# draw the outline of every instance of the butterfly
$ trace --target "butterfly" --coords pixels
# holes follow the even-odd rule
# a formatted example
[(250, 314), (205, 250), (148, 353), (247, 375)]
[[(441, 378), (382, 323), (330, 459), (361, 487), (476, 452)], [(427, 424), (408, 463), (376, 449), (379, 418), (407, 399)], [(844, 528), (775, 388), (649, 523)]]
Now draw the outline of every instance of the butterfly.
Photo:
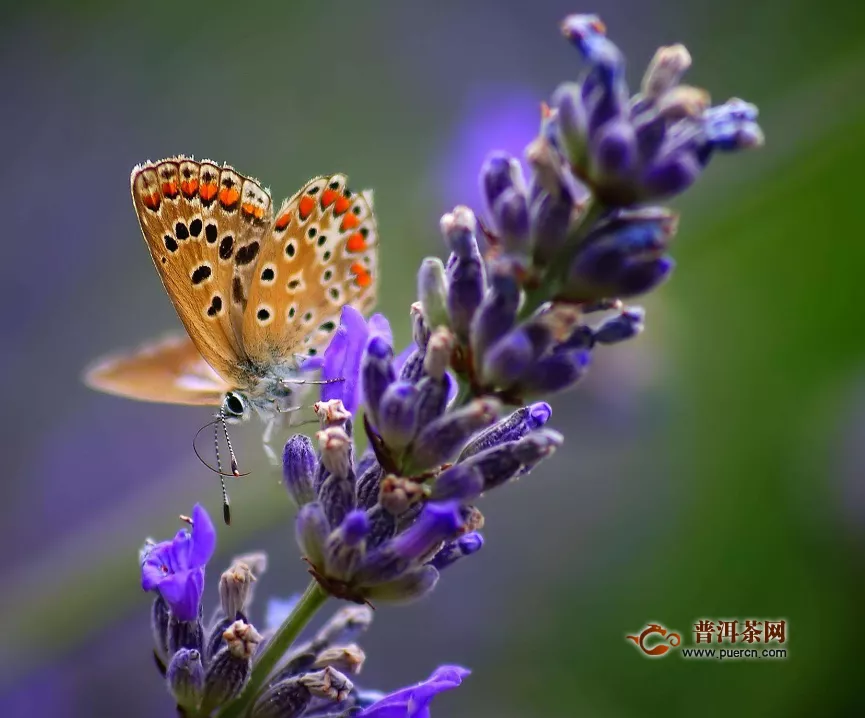
[[(107, 357), (87, 370), (84, 382), (98, 390), (139, 400), (218, 407), (221, 420), (247, 420), (254, 412), (266, 422), (265, 445), (278, 422), (298, 407), (296, 396), (306, 382), (301, 361), (322, 351), (337, 327), (342, 306), (351, 305), (367, 315), (376, 303), (377, 237), (371, 192), (352, 193), (343, 174), (313, 178), (274, 213), (270, 193), (252, 178), (241, 175), (231, 167), (181, 156), (135, 166), (130, 177), (133, 203), (151, 258), (188, 336), (151, 343), (134, 352)], [(237, 473), (232, 451), (232, 473)]]

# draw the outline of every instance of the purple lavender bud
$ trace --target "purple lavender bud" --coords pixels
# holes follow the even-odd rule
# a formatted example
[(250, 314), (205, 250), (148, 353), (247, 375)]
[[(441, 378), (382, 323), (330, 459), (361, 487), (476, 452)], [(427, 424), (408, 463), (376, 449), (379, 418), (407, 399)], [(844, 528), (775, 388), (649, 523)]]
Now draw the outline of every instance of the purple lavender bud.
[(708, 109), (703, 116), (704, 128), (708, 142), (714, 148), (724, 151), (731, 151), (763, 145), (764, 139), (763, 134), (757, 122), (758, 111), (757, 106), (739, 99), (735, 98), (719, 106)]
[(420, 558), (440, 543), (456, 537), (460, 532), (464, 524), (457, 501), (440, 503), (427, 504), (414, 524), (375, 551), (369, 553), (356, 575), (356, 579), (359, 583), (371, 585), (392, 580), (404, 573)]
[(296, 540), (305, 558), (318, 567), (323, 565), (325, 554), (325, 547), (330, 531), (328, 519), (321, 504), (316, 501), (302, 506), (296, 515), (295, 522)]
[(452, 213), (445, 214), (440, 221), (440, 227), (449, 248), (457, 259), (467, 259), (478, 255), (479, 251), (475, 235), (477, 224), (475, 216), (471, 209), (465, 206), (457, 206)]
[(157, 595), (152, 605), (151, 612), (151, 630), (154, 641), (155, 653), (163, 662), (167, 662), (169, 656), (168, 651), (168, 627), (170, 619), (170, 612), (167, 604), (161, 595)]
[(474, 234), (476, 221), (471, 211), (465, 207), (457, 207), (452, 214), (445, 214), (441, 221), (441, 227), (452, 249), (453, 261), (448, 264), (447, 273), (449, 281), (448, 306), (451, 327), (462, 340), (468, 339), (470, 321), (482, 299), (486, 286), (484, 267)]
[(525, 467), (533, 467), (540, 461), (553, 453), (564, 440), (559, 433), (548, 429), (540, 429), (516, 441), (504, 443), (486, 450), (467, 459), (464, 463), (476, 468), (484, 478), (484, 492), (496, 487), (520, 475)]
[(690, 151), (664, 153), (648, 165), (643, 174), (642, 181), (642, 194), (646, 199), (668, 197), (682, 192), (693, 184), (702, 172), (702, 166), (696, 155)]
[(590, 362), (590, 353), (586, 351), (568, 351), (553, 354), (538, 361), (530, 374), (526, 376), (520, 385), (519, 389), (527, 395), (542, 395), (549, 394), (569, 388), (582, 378)]
[(564, 148), (570, 162), (574, 166), (584, 166), (586, 158), (587, 128), (587, 121), (586, 111), (582, 101), (580, 85), (574, 83), (564, 83), (555, 90), (551, 101), (557, 112), (557, 128), (559, 135), (559, 139)]
[(425, 377), (418, 383), (416, 427), (424, 426), (443, 415), (449, 402), (453, 380), (450, 375), (446, 374), (439, 380), (430, 376)]
[(388, 448), (392, 451), (400, 451), (410, 443), (417, 431), (418, 397), (418, 389), (412, 383), (398, 381), (390, 385), (383, 396), (380, 404), (378, 429)]
[(168, 644), (168, 653), (172, 654), (183, 648), (192, 649), (202, 651), (204, 638), (202, 625), (199, 608), (199, 618), (195, 620), (189, 621), (182, 620), (178, 618), (173, 613), (170, 617), (167, 630)]
[(301, 681), (299, 677), (290, 677), (282, 680), (278, 680), (267, 687), (256, 701), (250, 714), (250, 718), (299, 718), (304, 714), (312, 699), (312, 695), (307, 687)]
[(619, 214), (606, 222), (590, 235), (572, 263), (566, 283), (561, 292), (564, 297), (585, 300), (601, 297), (631, 296), (644, 282), (629, 279), (633, 273), (642, 277), (645, 273), (641, 270), (635, 272), (634, 266), (654, 262), (666, 248), (676, 227), (675, 215), (668, 211), (655, 208), (646, 209)]
[(574, 201), (570, 191), (562, 187), (561, 191), (556, 194), (543, 192), (532, 202), (531, 211), (532, 238), (534, 250), (534, 261), (542, 267), (554, 259), (565, 243), (572, 218), (575, 213)]
[(525, 188), (525, 182), (522, 172), (522, 168), (518, 160), (505, 152), (496, 151), (489, 155), (483, 165), (480, 174), (481, 189), (486, 205), (487, 211), (492, 214), (492, 208), (503, 194), (508, 190), (514, 189), (518, 192), (523, 192)]
[(169, 690), (179, 706), (194, 711), (200, 703), (204, 692), (205, 672), (202, 664), (200, 651), (192, 649), (180, 649), (172, 658), (168, 666), (166, 677)]
[(365, 471), (361, 473), (357, 483), (357, 502), (360, 507), (369, 508), (373, 506), (377, 501), (380, 483), (383, 477), (383, 469), (377, 462), (369, 465)]
[(664, 114), (651, 109), (634, 118), (634, 128), (637, 156), (640, 163), (644, 166), (654, 160), (663, 145), (666, 136), (667, 120)]
[(353, 466), (353, 445), (347, 434), (341, 428), (333, 427), (317, 433), (321, 449), (322, 481), (318, 491), (318, 499), (332, 528), (338, 526), (346, 515), (355, 505), (355, 476)]
[(444, 265), (440, 259), (432, 257), (427, 257), (422, 261), (418, 276), (418, 294), (421, 304), (425, 326), (432, 328), (448, 324), (448, 282)]
[(216, 708), (222, 706), (237, 696), (242, 690), (248, 679), (252, 656), (263, 638), (251, 624), (238, 620), (225, 631), (224, 636), (227, 645), (216, 654), (207, 670), (205, 678), (204, 695), (201, 708), (201, 715), (208, 715)]
[(639, 334), (644, 328), (645, 311), (640, 307), (629, 307), (618, 316), (607, 321), (595, 331), (595, 341), (602, 344), (612, 344), (627, 340)]
[(476, 468), (468, 465), (458, 463), (444, 471), (436, 478), (430, 497), (430, 501), (448, 501), (452, 500), (469, 501), (479, 497), (484, 488), (484, 478)]
[(449, 271), (450, 284), (448, 298), (449, 323), (458, 337), (464, 341), (468, 338), (470, 322), (483, 297), (485, 289), (485, 281), (482, 260), (478, 256), (463, 259), (459, 258), (455, 261)]
[(382, 337), (372, 337), (363, 356), (362, 365), (363, 391), (365, 396), (365, 406), (374, 424), (377, 424), (378, 409), (383, 395), (387, 388), (395, 379), (395, 371), (392, 364), (393, 353), (389, 344)]
[(445, 414), (422, 428), (412, 446), (410, 461), (414, 469), (421, 471), (437, 467), (454, 459), (473, 434), (492, 424), (496, 419), (501, 405), (499, 401), (488, 398), (474, 400), (465, 406)]
[(480, 550), (483, 545), (483, 538), (481, 534), (476, 532), (472, 532), (464, 535), (454, 541), (448, 542), (433, 558), (428, 564), (440, 571), (444, 568), (451, 565), (460, 559), (473, 554)]
[(314, 697), (325, 703), (340, 703), (346, 700), (354, 689), (352, 682), (335, 668), (329, 666), (320, 671), (308, 673), (276, 682), (267, 688), (256, 702), (251, 713), (251, 718), (299, 718), (306, 713), (308, 707)]
[(299, 507), (314, 500), (315, 494), (313, 487), (313, 482), (317, 468), (317, 458), (310, 439), (304, 435), (294, 435), (286, 442), (283, 454), (283, 477), (285, 485), (295, 504)]
[(522, 378), (529, 370), (535, 357), (534, 347), (528, 336), (522, 331), (512, 331), (494, 344), (484, 355), (482, 361), (482, 376), (485, 383), (501, 388), (509, 388)]
[(590, 146), (592, 161), (591, 170), (593, 178), (600, 182), (610, 179), (620, 178), (628, 175), (633, 169), (636, 163), (637, 155), (637, 142), (634, 130), (630, 122), (623, 118), (615, 118), (603, 125), (592, 139)]
[(479, 369), (481, 360), (489, 347), (504, 336), (514, 325), (520, 300), (520, 290), (515, 277), (511, 274), (494, 270), (491, 277), (491, 286), (473, 319), (471, 329), (471, 341), (472, 351)]
[(506, 252), (521, 255), (527, 254), (530, 224), (526, 194), (510, 187), (503, 192), (491, 208), (491, 213), (500, 236), (499, 241)]
[(414, 348), (407, 356), (398, 372), (398, 376), (399, 380), (414, 383), (418, 382), (424, 374), (424, 367), (425, 349)]
[(663, 256), (649, 261), (641, 261), (629, 262), (622, 272), (619, 281), (620, 290), (618, 294), (623, 297), (631, 297), (647, 293), (655, 288), (668, 278), (675, 265), (674, 259)]
[(406, 603), (420, 599), (432, 592), (439, 579), (439, 573), (434, 567), (426, 565), (414, 571), (401, 576), (391, 581), (369, 587), (364, 594), (372, 601), (382, 600), (397, 603)]
[(370, 523), (370, 531), (367, 541), (367, 547), (368, 551), (377, 548), (393, 537), (397, 531), (396, 518), (380, 504), (376, 504), (367, 512)]
[(243, 619), (242, 615), (235, 614), (229, 617), (223, 615), (208, 628), (208, 634), (205, 641), (203, 654), (205, 664), (209, 664), (214, 656), (226, 645), (225, 639), (223, 637), (224, 633), (233, 625), (235, 621)]
[[(257, 578), (254, 572), (255, 566), (250, 565), (244, 556), (235, 559), (227, 570), (221, 574), (218, 585), (221, 609), (224, 616), (233, 618), (239, 613), (245, 613), (251, 600), (253, 588), (253, 583)], [(260, 554), (263, 558), (263, 565), (266, 566), (266, 557)]]
[(371, 527), (366, 512), (362, 510), (355, 510), (347, 514), (341, 525), (328, 538), (326, 550), (326, 571), (328, 575), (341, 580), (347, 580), (353, 573), (363, 558), (365, 551), (364, 541), (369, 534)]
[(659, 48), (650, 63), (644, 75), (641, 86), (641, 93), (648, 99), (657, 99), (676, 86), (691, 64), (691, 56), (684, 45), (677, 44)]
[[(480, 434), (465, 447), (459, 457), (460, 462), (482, 451), (505, 442), (514, 441), (521, 438), (531, 431), (541, 428), (549, 421), (552, 412), (550, 405), (542, 401), (528, 406), (522, 407)], [(436, 480), (436, 491), (439, 481), (447, 474), (447, 470)], [(458, 463), (453, 469), (462, 465)], [(435, 489), (432, 497), (436, 496)]]

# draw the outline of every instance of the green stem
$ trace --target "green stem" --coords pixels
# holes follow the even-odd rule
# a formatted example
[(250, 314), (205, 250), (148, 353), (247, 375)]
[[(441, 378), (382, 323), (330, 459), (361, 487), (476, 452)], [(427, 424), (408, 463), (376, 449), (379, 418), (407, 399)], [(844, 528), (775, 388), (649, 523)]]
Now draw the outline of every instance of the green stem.
[(328, 595), (314, 579), (309, 585), (291, 613), (268, 642), (253, 664), (250, 678), (243, 692), (219, 714), (221, 718), (240, 718), (247, 713), (258, 693), (280, 661), (312, 618), (327, 600)]
[(538, 286), (525, 292), (525, 299), (519, 313), (518, 321), (522, 321), (531, 316), (537, 309), (556, 295), (561, 285), (565, 281), (569, 267), (569, 259), (573, 259), (579, 247), (605, 210), (604, 206), (595, 199), (590, 199), (578, 221), (571, 230), (563, 246), (554, 260), (550, 262), (548, 271)]
[(473, 398), (472, 391), (469, 381), (460, 376), (457, 376), (458, 388), (458, 392), (453, 406), (456, 408), (462, 407), (466, 404)]

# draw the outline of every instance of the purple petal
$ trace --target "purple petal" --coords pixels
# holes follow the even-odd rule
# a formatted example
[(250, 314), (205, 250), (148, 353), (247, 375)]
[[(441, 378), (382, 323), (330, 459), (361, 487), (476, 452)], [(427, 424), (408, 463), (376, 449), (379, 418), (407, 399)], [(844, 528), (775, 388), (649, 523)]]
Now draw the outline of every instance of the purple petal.
[(394, 692), (363, 711), (358, 718), (424, 718), (429, 716), (429, 704), (438, 693), (458, 687), (464, 678), (470, 674), (470, 670), (457, 666), (441, 666), (427, 680), (416, 685)]
[(199, 504), (195, 504), (193, 511), (193, 523), (192, 536), (188, 559), (190, 568), (204, 567), (214, 553), (216, 542), (216, 531), (213, 523), (205, 509)]
[[(160, 584), (165, 578), (168, 575), (164, 569), (165, 565), (160, 550), (153, 550), (149, 555), (141, 567), (141, 577), (142, 589), (145, 591), (151, 591), (157, 589)], [(163, 546), (169, 542), (164, 542)]]
[(374, 335), (380, 336), (386, 340), (392, 347), (393, 343), (393, 337), (391, 328), (387, 318), (382, 314), (378, 313), (371, 316), (368, 323), (370, 333)]
[(159, 585), (159, 591), (163, 598), (168, 604), (172, 612), (177, 619), (183, 621), (192, 621), (198, 618), (198, 612), (204, 585), (204, 568), (198, 568), (187, 571), (179, 572), (166, 577)]

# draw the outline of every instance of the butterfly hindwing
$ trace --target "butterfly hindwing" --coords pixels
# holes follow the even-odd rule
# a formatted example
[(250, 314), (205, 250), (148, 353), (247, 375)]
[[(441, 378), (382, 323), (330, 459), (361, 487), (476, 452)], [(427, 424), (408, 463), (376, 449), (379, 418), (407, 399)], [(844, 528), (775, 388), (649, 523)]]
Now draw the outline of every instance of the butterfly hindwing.
[(244, 351), (251, 361), (264, 364), (291, 361), (296, 354), (315, 354), (328, 342), (338, 324), (341, 308), (348, 303), (367, 314), (375, 304), (377, 273), (377, 234), (370, 193), (354, 193), (347, 189), (345, 175), (314, 178), (280, 207), (261, 246), (260, 256), (253, 272), (248, 278), (247, 305), (244, 311), (242, 333)]
[(230, 388), (203, 358), (189, 337), (170, 337), (142, 346), (136, 351), (104, 358), (85, 372), (85, 383), (92, 388), (109, 393), (138, 400), (191, 405), (219, 405), (225, 392)]

